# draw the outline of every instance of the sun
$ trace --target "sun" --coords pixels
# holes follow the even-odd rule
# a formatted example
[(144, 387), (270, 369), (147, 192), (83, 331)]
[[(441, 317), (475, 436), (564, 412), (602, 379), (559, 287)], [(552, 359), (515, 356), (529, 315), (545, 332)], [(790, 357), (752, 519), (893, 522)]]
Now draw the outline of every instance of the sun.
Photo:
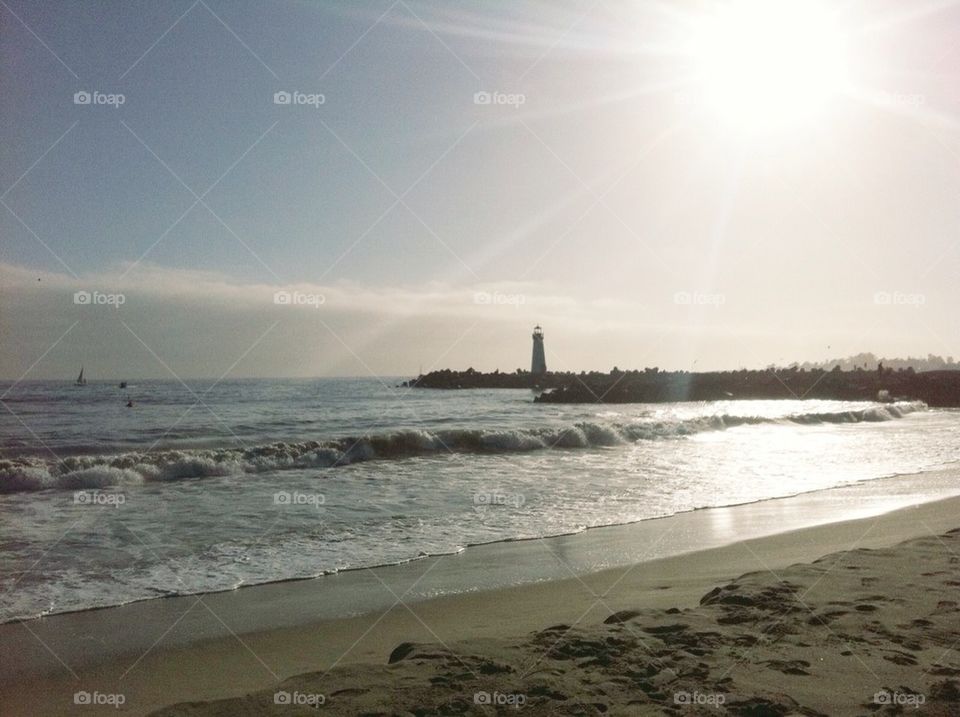
[(849, 82), (844, 39), (833, 14), (816, 0), (729, 0), (718, 5), (715, 11), (703, 17), (698, 24), (693, 46), (697, 75), (704, 101), (729, 124), (742, 131), (773, 131), (805, 123), (820, 113), (833, 97), (842, 92)]

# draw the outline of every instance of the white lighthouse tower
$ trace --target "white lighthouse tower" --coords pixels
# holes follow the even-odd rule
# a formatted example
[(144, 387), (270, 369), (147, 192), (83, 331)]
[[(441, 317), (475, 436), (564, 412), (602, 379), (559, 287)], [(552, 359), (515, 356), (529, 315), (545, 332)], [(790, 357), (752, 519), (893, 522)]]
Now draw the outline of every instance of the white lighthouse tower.
[(531, 373), (535, 376), (542, 376), (547, 372), (544, 347), (544, 337), (542, 328), (538, 325), (534, 328), (532, 336), (533, 342)]

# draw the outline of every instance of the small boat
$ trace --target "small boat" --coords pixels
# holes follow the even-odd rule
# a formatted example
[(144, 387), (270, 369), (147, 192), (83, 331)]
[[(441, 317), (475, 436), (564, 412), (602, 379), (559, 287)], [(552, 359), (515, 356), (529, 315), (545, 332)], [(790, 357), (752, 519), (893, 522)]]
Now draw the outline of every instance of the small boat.
[(75, 382), (75, 386), (82, 386), (87, 384), (86, 380), (84, 377), (84, 369), (81, 365), (81, 369), (78, 377)]
[(121, 381), (118, 387), (122, 389), (127, 388), (127, 384), (128, 385), (126, 381)]

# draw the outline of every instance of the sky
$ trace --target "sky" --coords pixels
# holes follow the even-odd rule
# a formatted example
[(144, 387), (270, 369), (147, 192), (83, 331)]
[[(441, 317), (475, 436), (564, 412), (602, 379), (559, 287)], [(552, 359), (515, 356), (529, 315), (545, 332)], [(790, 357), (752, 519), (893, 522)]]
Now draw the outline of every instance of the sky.
[(960, 355), (956, 313), (960, 262), (960, 1), (832, 2), (818, 15), (789, 2), (726, 2), (610, 1), (450, 3), (409, 0), (366, 2), (227, 2), (223, 0), (75, 3), (2, 0), (0, 21), (0, 379), (72, 379), (82, 363), (90, 379), (288, 376), (407, 376), (435, 368), (529, 369), (532, 327), (543, 325), (549, 369), (560, 370), (753, 368), (871, 351), (881, 356)]

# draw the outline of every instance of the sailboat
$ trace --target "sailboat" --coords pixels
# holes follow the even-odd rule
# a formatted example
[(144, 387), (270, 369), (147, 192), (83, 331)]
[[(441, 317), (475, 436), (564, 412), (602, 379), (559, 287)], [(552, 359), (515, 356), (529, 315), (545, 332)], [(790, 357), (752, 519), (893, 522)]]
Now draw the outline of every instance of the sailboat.
[(84, 370), (82, 365), (81, 369), (78, 377), (75, 382), (75, 386), (82, 386), (87, 384), (86, 380), (84, 377)]

